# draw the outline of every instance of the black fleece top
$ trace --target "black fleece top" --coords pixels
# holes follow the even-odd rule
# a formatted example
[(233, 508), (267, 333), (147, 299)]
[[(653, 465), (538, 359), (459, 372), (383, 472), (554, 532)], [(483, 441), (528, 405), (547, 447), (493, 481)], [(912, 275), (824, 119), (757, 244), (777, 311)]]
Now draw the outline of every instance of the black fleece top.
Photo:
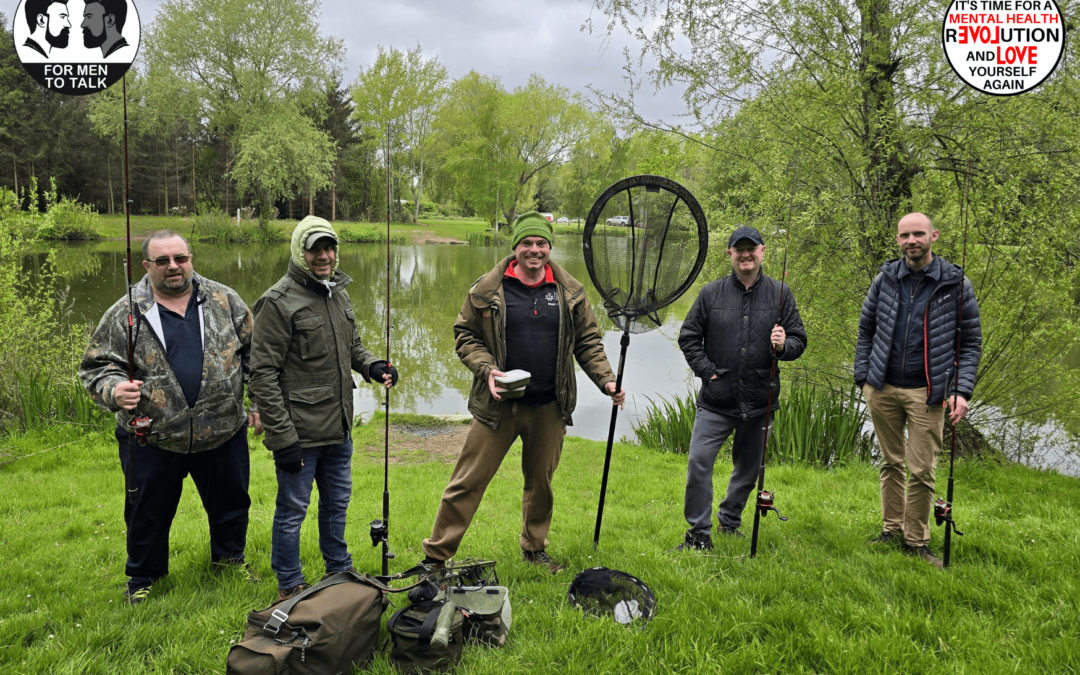
[(506, 370), (521, 369), (531, 373), (531, 378), (520, 401), (526, 405), (535, 406), (547, 404), (556, 400), (556, 376), (560, 314), (557, 287), (554, 281), (546, 281), (531, 289), (517, 278), (508, 274), (503, 283), (506, 307)]

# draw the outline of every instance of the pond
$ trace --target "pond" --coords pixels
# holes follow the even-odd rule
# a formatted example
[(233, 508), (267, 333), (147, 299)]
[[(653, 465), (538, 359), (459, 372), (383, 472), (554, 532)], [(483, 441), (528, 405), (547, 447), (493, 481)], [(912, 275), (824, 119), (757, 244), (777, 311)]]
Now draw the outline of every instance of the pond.
[[(467, 399), (472, 376), (456, 356), (452, 327), (471, 284), (511, 251), (508, 246), (426, 244), (391, 246), (390, 332), (391, 358), (403, 376), (391, 395), (392, 411), (428, 414), (467, 414)], [(681, 394), (692, 385), (691, 373), (676, 344), (679, 326), (700, 286), (708, 280), (703, 279), (668, 312), (663, 328), (630, 337), (623, 385), (629, 394), (625, 413), (620, 411), (615, 438), (634, 437), (631, 425), (648, 407), (648, 397)], [(74, 323), (96, 323), (107, 308), (125, 293), (123, 240), (91, 244), (34, 245), (23, 260), (31, 276), (39, 270), (50, 247), (56, 250), (57, 269), (70, 287), (68, 300), (73, 308), (67, 320)], [(289, 255), (288, 244), (249, 245), (196, 243), (193, 264), (199, 274), (234, 288), (249, 305), (286, 272)], [(386, 244), (343, 244), (340, 248), (340, 269), (355, 280), (348, 288), (362, 341), (376, 355), (385, 356)], [(607, 317), (584, 264), (580, 235), (556, 235), (552, 258), (584, 285), (605, 336), (604, 343), (613, 370), (617, 368), (621, 333)], [(578, 405), (569, 434), (606, 441), (610, 420), (611, 403), (578, 368)], [(355, 393), (356, 410), (366, 418), (382, 408), (381, 395), (374, 386), (364, 384), (356, 374), (360, 386)], [(135, 279), (142, 278), (141, 249), (133, 243)]]

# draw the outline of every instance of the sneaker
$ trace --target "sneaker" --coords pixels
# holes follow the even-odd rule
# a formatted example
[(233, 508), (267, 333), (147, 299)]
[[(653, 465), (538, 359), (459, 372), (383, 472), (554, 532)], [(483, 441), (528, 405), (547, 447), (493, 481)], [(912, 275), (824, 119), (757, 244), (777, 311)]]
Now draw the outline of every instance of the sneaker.
[(349, 567), (345, 569), (332, 572), (327, 571), (320, 580), (320, 582), (325, 580), (341, 572), (351, 572), (355, 573), (356, 571), (353, 566), (349, 566)]
[(897, 532), (889, 531), (883, 531), (875, 538), (870, 541), (871, 544), (881, 544), (886, 545), (894, 543), (898, 536)]
[(418, 564), (430, 569), (445, 569), (447, 561), (441, 560), (425, 555), (424, 559)]
[(284, 589), (279, 589), (277, 598), (274, 604), (275, 604), (285, 601), (302, 592), (310, 587), (307, 583), (301, 583), (292, 587)]
[(526, 562), (547, 568), (553, 574), (558, 574), (563, 571), (564, 567), (555, 562), (547, 552), (542, 549), (538, 551), (527, 551), (523, 549), (522, 554), (523, 558)]
[(903, 549), (910, 554), (919, 556), (928, 563), (939, 569), (944, 569), (943, 561), (931, 552), (930, 548), (926, 545), (918, 546), (912, 546), (905, 544)]
[(125, 592), (124, 595), (129, 605), (136, 605), (140, 604), (149, 598), (152, 589), (152, 585), (145, 586), (134, 588), (129, 587)]
[(227, 558), (211, 562), (210, 571), (213, 576), (220, 577), (234, 573), (241, 575), (243, 579), (249, 583), (256, 584), (260, 582), (259, 577), (252, 572), (249, 565), (245, 562)]
[(717, 530), (718, 534), (723, 534), (731, 536), (738, 538), (744, 538), (744, 534), (737, 528), (733, 528), (722, 524), (719, 524)]
[(710, 535), (693, 535), (687, 531), (684, 537), (684, 541), (673, 549), (670, 550), (673, 552), (680, 552), (696, 550), (697, 551), (706, 551), (713, 550), (713, 543)]

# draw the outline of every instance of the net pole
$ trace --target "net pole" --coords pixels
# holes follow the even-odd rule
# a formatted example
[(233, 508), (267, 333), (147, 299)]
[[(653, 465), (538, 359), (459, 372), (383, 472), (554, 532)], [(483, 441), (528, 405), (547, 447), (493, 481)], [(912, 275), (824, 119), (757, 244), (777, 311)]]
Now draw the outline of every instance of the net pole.
[[(382, 572), (384, 576), (389, 574), (389, 560), (391, 556), (388, 543), (389, 521), (389, 505), (388, 472), (390, 396), (390, 390), (384, 387), (385, 400), (384, 443), (384, 489), (382, 501), (382, 515), (386, 534), (383, 537), (381, 547), (381, 558)], [(386, 317), (385, 334), (387, 373), (391, 367), (390, 354), (390, 284), (391, 280), (390, 239), (391, 201), (390, 161), (389, 157), (390, 147), (390, 122), (386, 123), (386, 157), (387, 202), (386, 219), (387, 230), (386, 267), (386, 302), (385, 311)]]
[[(127, 349), (129, 382), (134, 382), (134, 355), (133, 322), (134, 312), (130, 220), (130, 209), (131, 205), (130, 192), (128, 138), (128, 119), (126, 93), (126, 74), (122, 79), (124, 150), (124, 163), (125, 197), (124, 205), (126, 228), (126, 256), (125, 265), (128, 301)], [(133, 507), (138, 499), (137, 466), (137, 444), (136, 426), (129, 421), (128, 450), (129, 450), (126, 477), (126, 495), (128, 504)], [(133, 411), (132, 422), (138, 419), (137, 413)]]
[[(619, 407), (613, 402), (603, 471), (601, 488), (594, 534), (594, 551), (598, 549), (604, 507), (613, 447), (613, 443)], [(630, 339), (629, 335), (630, 325), (629, 319), (620, 342), (620, 354), (615, 393), (621, 392), (624, 373), (625, 358)]]

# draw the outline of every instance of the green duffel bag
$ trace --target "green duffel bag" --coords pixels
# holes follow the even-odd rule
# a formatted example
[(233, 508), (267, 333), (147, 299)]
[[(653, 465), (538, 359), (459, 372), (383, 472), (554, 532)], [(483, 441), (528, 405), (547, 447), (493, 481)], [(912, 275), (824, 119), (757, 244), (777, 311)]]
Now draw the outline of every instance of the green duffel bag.
[(382, 614), (388, 603), (382, 591), (352, 572), (340, 572), (316, 584), (286, 601), (265, 609), (250, 612), (244, 638), (229, 650), (226, 673), (233, 675), (347, 675), (358, 665), (370, 659), (376, 645)]
[(393, 644), (390, 655), (392, 663), (404, 673), (423, 674), (447, 671), (460, 661), (464, 641), (462, 630), (464, 619), (462, 613), (450, 602), (432, 600), (413, 604), (395, 613), (386, 624)]
[(502, 586), (479, 586), (475, 587), (457, 587), (449, 589), (449, 598), (461, 611), (465, 617), (464, 636), (467, 643), (501, 646), (505, 644), (511, 624), (511, 610), (508, 589)]

